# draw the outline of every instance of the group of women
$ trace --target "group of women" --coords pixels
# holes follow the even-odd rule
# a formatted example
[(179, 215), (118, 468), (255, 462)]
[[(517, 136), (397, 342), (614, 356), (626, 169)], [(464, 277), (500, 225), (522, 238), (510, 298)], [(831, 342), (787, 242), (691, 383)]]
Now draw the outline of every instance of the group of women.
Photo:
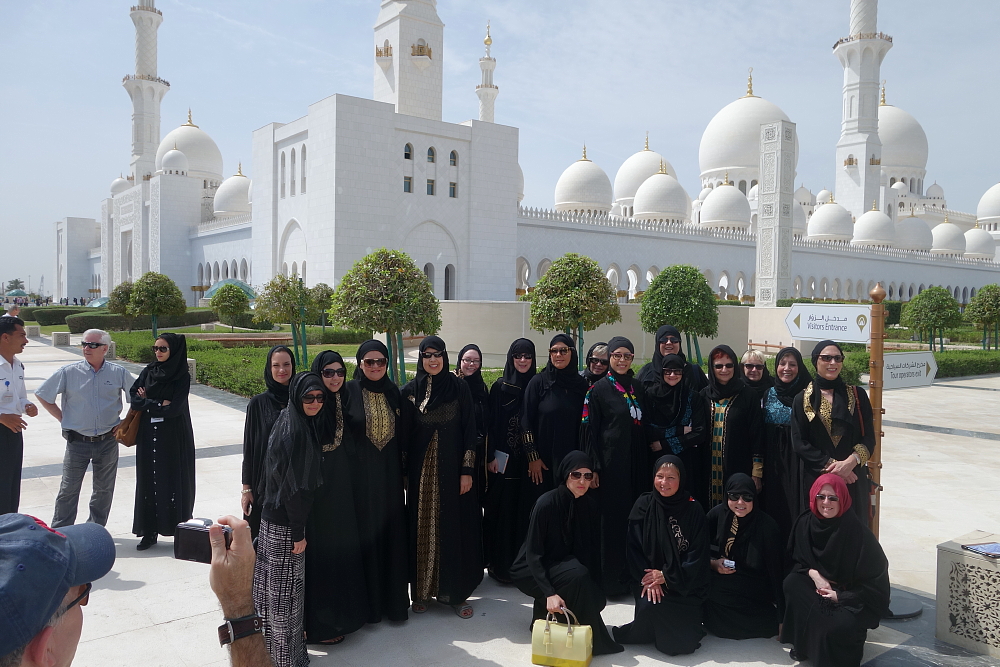
[[(887, 564), (867, 525), (868, 483), (865, 466), (874, 446), (868, 397), (839, 378), (844, 353), (829, 340), (812, 353), (818, 378), (811, 379), (797, 350), (787, 347), (777, 354), (773, 380), (758, 353), (738, 357), (727, 345), (711, 350), (708, 376), (681, 353), (679, 331), (666, 325), (657, 332), (654, 359), (634, 374), (634, 344), (622, 336), (590, 347), (581, 373), (574, 340), (564, 333), (553, 337), (540, 371), (533, 341), (521, 338), (510, 344), (502, 376), (488, 389), (481, 375), (482, 353), (474, 344), (461, 349), (453, 372), (444, 341), (431, 335), (420, 343), (416, 377), (400, 389), (387, 377), (388, 349), (375, 339), (359, 346), (353, 381), (340, 354), (328, 350), (315, 358), (310, 372), (295, 373), (293, 354), (284, 346), (271, 349), (265, 371), (267, 391), (250, 400), (244, 441), (243, 506), (258, 542), (254, 595), (270, 653), (279, 667), (307, 664), (306, 642), (336, 644), (363, 625), (425, 612), (432, 601), (451, 607), (461, 618), (473, 617), (469, 598), (484, 574), (534, 597), (533, 619), (568, 608), (594, 629), (594, 654), (621, 651), (623, 644), (652, 643), (665, 654), (695, 651), (706, 631), (734, 639), (777, 636), (820, 665), (859, 664), (867, 628), (876, 627), (888, 604)], [(610, 598), (629, 595), (636, 601), (634, 621), (608, 630), (599, 614)]]

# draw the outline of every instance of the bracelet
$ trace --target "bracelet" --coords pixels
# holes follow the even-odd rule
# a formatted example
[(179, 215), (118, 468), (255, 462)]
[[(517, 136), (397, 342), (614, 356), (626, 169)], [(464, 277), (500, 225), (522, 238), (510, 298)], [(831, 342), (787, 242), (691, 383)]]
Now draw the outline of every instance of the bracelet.
[(244, 638), (263, 631), (263, 619), (256, 611), (249, 615), (235, 619), (227, 619), (223, 625), (219, 626), (218, 631), (220, 646), (224, 646), (232, 643), (239, 639)]
[(243, 489), (242, 491), (241, 489), (241, 494), (243, 494), (252, 493), (252, 489)]

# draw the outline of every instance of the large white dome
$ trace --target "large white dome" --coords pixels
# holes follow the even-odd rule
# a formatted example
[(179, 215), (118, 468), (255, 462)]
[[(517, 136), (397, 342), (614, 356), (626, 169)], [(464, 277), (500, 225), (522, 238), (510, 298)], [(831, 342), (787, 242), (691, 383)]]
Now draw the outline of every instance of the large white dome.
[(647, 179), (638, 189), (635, 196), (633, 206), (633, 218), (640, 220), (675, 220), (683, 222), (689, 222), (691, 213), (691, 201), (685, 190), (674, 177), (666, 173), (658, 172)]
[(171, 131), (163, 138), (156, 152), (155, 169), (159, 172), (162, 168), (162, 161), (166, 153), (176, 148), (186, 156), (189, 166), (188, 175), (205, 178), (209, 177), (221, 180), (223, 171), (223, 160), (219, 148), (209, 135), (192, 123), (190, 116), (187, 123)]
[(1000, 222), (1000, 182), (987, 190), (981, 198), (977, 207), (977, 217), (980, 223), (993, 223)]
[(965, 232), (966, 247), (965, 256), (970, 258), (985, 259), (994, 259), (996, 252), (996, 243), (990, 233), (981, 228), (977, 226)]
[(817, 209), (809, 220), (808, 225), (808, 235), (810, 239), (833, 241), (850, 241), (853, 237), (854, 227), (851, 214), (839, 203), (830, 201)]
[(933, 236), (930, 228), (924, 220), (911, 214), (910, 216), (902, 219), (896, 224), (896, 238), (895, 245), (898, 249), (921, 251), (930, 251), (933, 244)]
[(561, 175), (555, 187), (555, 207), (557, 211), (609, 212), (612, 205), (612, 189), (610, 180), (604, 170), (588, 159), (584, 150), (584, 157), (571, 164)]
[[(788, 116), (776, 105), (760, 97), (746, 96), (731, 103), (718, 112), (709, 123), (702, 136), (699, 151), (699, 164), (702, 174), (720, 170), (736, 171), (740, 169), (759, 170), (760, 124), (782, 120), (789, 121)], [(798, 146), (796, 138), (796, 161), (797, 163)]]
[(750, 227), (751, 221), (751, 210), (749, 202), (746, 196), (732, 184), (724, 184), (715, 188), (705, 201), (701, 211), (701, 226), (713, 228), (736, 228), (745, 229)]
[(873, 246), (886, 247), (895, 245), (895, 227), (890, 217), (878, 209), (866, 212), (858, 218), (854, 226), (854, 233), (851, 244), (857, 246)]
[(934, 255), (964, 255), (966, 250), (966, 238), (958, 226), (948, 221), (947, 216), (944, 222), (938, 224), (932, 230), (933, 244), (930, 252)]
[(214, 212), (217, 217), (225, 217), (243, 214), (251, 212), (250, 195), (251, 179), (242, 174), (241, 167), (237, 173), (223, 181), (216, 192), (214, 200)]
[(928, 144), (926, 134), (917, 120), (910, 113), (891, 105), (885, 104), (878, 107), (879, 118), (878, 129), (879, 138), (882, 144), (881, 161), (882, 169), (901, 167), (922, 170), (926, 168), (928, 153)]
[(133, 186), (128, 180), (120, 176), (114, 180), (111, 185), (111, 192), (112, 196), (118, 195)]
[(667, 173), (673, 175), (676, 179), (676, 173), (672, 166), (657, 152), (651, 150), (647, 148), (632, 155), (622, 164), (617, 173), (614, 183), (614, 201), (634, 198), (639, 187), (652, 175), (658, 173), (662, 162)]

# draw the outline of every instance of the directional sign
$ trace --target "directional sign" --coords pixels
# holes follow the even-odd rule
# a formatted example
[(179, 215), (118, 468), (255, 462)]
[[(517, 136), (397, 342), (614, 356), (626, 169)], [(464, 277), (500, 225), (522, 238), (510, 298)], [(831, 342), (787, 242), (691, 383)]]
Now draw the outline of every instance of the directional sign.
[(883, 385), (885, 389), (891, 389), (931, 385), (936, 375), (938, 368), (932, 352), (921, 352), (891, 353), (884, 355)]
[(870, 320), (870, 308), (864, 305), (816, 304), (794, 303), (785, 319), (785, 323), (793, 339), (820, 341), (828, 339), (843, 342), (868, 343), (871, 335)]

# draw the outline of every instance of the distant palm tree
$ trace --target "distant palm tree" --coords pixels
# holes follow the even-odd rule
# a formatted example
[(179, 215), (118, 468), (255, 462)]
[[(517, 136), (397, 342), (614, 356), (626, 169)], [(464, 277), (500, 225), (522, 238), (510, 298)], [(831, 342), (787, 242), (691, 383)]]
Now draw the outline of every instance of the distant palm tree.
[(19, 279), (14, 279), (9, 281), (7, 285), (6, 290), (7, 291), (18, 289), (24, 289), (25, 285), (23, 280)]

